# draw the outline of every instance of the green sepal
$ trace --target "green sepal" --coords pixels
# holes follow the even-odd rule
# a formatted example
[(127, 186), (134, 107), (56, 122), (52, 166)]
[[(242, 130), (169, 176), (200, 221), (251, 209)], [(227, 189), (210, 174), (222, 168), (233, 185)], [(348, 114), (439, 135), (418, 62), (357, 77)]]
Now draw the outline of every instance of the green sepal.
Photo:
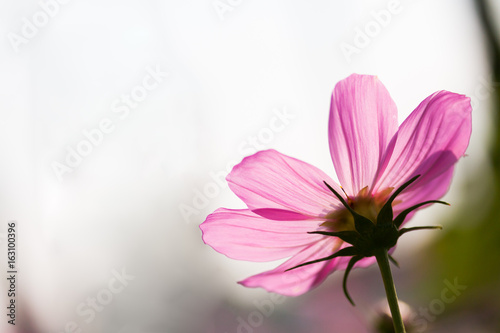
[(355, 248), (351, 246), (352, 247), (347, 247), (342, 249), (338, 251), (332, 255), (327, 257), (315, 260), (300, 264), (288, 269), (284, 271), (286, 272), (303, 266), (333, 259), (337, 257), (344, 256), (353, 256), (358, 254), (358, 252)]
[(355, 231), (340, 231), (336, 232), (320, 231), (311, 231), (313, 232), (308, 232), (308, 234), (319, 234), (327, 236), (332, 236), (337, 237), (346, 242), (352, 245), (356, 245), (357, 244), (360, 237), (359, 233)]
[(434, 229), (438, 229), (442, 230), (442, 226), (418, 226), (420, 227), (404, 228), (399, 230), (399, 236), (401, 236), (406, 233), (409, 232), (419, 230)]
[(398, 268), (400, 268), (399, 263), (389, 254), (388, 253), (388, 257), (391, 262)]
[(438, 203), (442, 204), (447, 205), (449, 206), (450, 204), (443, 201), (435, 200), (430, 200), (415, 205), (403, 211), (398, 215), (394, 221), (394, 225), (399, 229), (407, 215), (413, 211), (414, 210), (421, 207), (421, 206), (433, 203)]
[(400, 193), (417, 179), (421, 176), (420, 175), (416, 175), (397, 189), (391, 196), (387, 202), (384, 205), (377, 216), (377, 225), (392, 224), (393, 220), (393, 215), (392, 204), (395, 199)]
[(399, 237), (398, 230), (393, 224), (380, 224), (382, 225), (377, 224), (372, 237), (372, 241), (376, 247), (380, 247), (388, 249), (396, 245), (397, 241)]
[(347, 288), (347, 279), (349, 274), (353, 267), (354, 267), (355, 263), (364, 258), (363, 256), (357, 255), (351, 258), (345, 271), (345, 273), (343, 279), (343, 290), (346, 297), (353, 306), (355, 306), (355, 304), (349, 294)]

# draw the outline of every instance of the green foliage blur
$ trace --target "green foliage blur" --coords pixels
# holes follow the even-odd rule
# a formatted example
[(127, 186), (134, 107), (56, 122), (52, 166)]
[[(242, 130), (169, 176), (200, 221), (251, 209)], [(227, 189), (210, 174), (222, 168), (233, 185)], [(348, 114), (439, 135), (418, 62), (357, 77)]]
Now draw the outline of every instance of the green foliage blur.
[(425, 285), (422, 291), (430, 298), (440, 293), (443, 288), (443, 280), (456, 278), (468, 289), (455, 301), (448, 305), (443, 317), (447, 316), (476, 321), (485, 329), (500, 333), (500, 52), (497, 35), (485, 1), (478, 0), (476, 3), (486, 37), (493, 77), (492, 87), (494, 90), (491, 95), (492, 102), (491, 117), (493, 126), (491, 135), (488, 164), (479, 167), (467, 176), (466, 185), (461, 190), (467, 198), (456, 214), (443, 223), (446, 227), (431, 245), (425, 249), (426, 253), (419, 255), (426, 280), (420, 282)]

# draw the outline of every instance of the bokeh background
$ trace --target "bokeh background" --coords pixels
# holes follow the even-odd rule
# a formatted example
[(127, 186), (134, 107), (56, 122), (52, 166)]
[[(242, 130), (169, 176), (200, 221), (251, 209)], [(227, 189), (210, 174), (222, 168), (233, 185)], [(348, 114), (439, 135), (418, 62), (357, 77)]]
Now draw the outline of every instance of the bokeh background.
[[(8, 317), (2, 313), (0, 331), (10, 333), (115, 332), (120, 333), (391, 332), (384, 328), (384, 289), (376, 267), (353, 270), (348, 287), (358, 306), (352, 308), (341, 292), (341, 273), (335, 273), (317, 289), (297, 298), (278, 297), (259, 289), (246, 289), (235, 282), (278, 264), (239, 262), (227, 258), (202, 243), (199, 225), (216, 207), (244, 207), (223, 181), (230, 168), (245, 156), (269, 147), (315, 165), (334, 177), (328, 146), (327, 127), (330, 95), (335, 83), (353, 73), (378, 75), (398, 105), (400, 122), (429, 94), (443, 89), (471, 96), (473, 107), (473, 131), (467, 156), (458, 162), (452, 187), (444, 199), (453, 206), (433, 206), (418, 213), (410, 225), (443, 224), (443, 231), (423, 231), (404, 236), (394, 255), (402, 266), (394, 272), (397, 289), (414, 332), (500, 332), (500, 179), (500, 54), (498, 43), (500, 8), (499, 1), (446, 0), (282, 1), (214, 0), (174, 1), (92, 0), (5, 1), (0, 4), (0, 131), (0, 240), (1, 276), (6, 276), (6, 234), (9, 221), (17, 223), (17, 326), (7, 324)], [(8, 281), (0, 279), (2, 309), (6, 309)], [(460, 286), (450, 292), (450, 285)]]

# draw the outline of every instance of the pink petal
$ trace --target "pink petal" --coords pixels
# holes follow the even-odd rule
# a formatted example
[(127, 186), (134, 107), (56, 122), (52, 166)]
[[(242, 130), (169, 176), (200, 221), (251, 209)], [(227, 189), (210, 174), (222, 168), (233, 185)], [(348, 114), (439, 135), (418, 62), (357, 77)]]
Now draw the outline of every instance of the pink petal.
[(334, 166), (341, 184), (346, 190), (349, 195), (357, 195), (360, 190), (366, 186), (371, 187), (376, 175), (381, 160), (390, 141), (397, 129), (397, 108), (385, 87), (375, 76), (353, 74), (337, 84), (332, 95), (329, 125), (329, 138), (330, 150)]
[(422, 175), (419, 179), (408, 188), (398, 199), (414, 197), (410, 204), (415, 204), (419, 201), (437, 199), (447, 191), (451, 178), (451, 170), (459, 158), (463, 156), (468, 145), (471, 132), (471, 112), (470, 99), (464, 96), (444, 91), (439, 91), (426, 98), (403, 123), (391, 142), (388, 149), (393, 154), (388, 154), (381, 166), (383, 171), (376, 183), (375, 188), (379, 190), (389, 187), (397, 188), (415, 175)]
[(270, 261), (284, 258), (294, 255), (310, 244), (324, 238), (320, 235), (306, 233), (315, 230), (322, 221), (308, 220), (297, 221), (275, 220), (269, 220), (258, 215), (247, 209), (235, 210), (220, 208), (208, 216), (205, 222), (200, 225), (203, 235), (204, 242), (219, 252), (233, 259), (256, 261)]
[(339, 249), (343, 243), (341, 240), (331, 237), (325, 237), (319, 241), (314, 243), (306, 247), (300, 252), (273, 270), (269, 271), (250, 277), (239, 283), (247, 287), (262, 287), (268, 291), (277, 293), (288, 296), (295, 296), (300, 295), (306, 292), (322, 282), (335, 269), (338, 258), (328, 261), (308, 265), (286, 272), (285, 270), (309, 261), (322, 258), (331, 255)]
[(258, 215), (267, 219), (282, 221), (296, 221), (309, 219), (310, 218), (302, 214), (286, 210), (270, 208), (264, 208), (260, 209), (254, 209), (252, 212)]
[(340, 202), (322, 182), (325, 181), (341, 194), (341, 188), (327, 175), (315, 167), (299, 160), (279, 153), (274, 150), (265, 150), (245, 158), (241, 163), (235, 166), (227, 178), (231, 190), (244, 201), (250, 210), (265, 209), (274, 209), (290, 211), (312, 217), (323, 216), (340, 206)]

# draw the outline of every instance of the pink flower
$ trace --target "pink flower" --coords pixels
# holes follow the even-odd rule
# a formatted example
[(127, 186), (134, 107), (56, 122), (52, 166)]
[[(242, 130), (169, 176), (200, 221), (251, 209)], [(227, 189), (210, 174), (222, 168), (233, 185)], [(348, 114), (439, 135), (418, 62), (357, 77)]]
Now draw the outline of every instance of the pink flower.
[(383, 85), (375, 76), (353, 74), (337, 84), (332, 95), (329, 124), (329, 141), (332, 160), (342, 188), (323, 172), (311, 165), (273, 150), (261, 151), (246, 158), (231, 171), (227, 178), (231, 190), (244, 201), (248, 209), (236, 210), (221, 208), (210, 214), (201, 226), (204, 242), (232, 259), (255, 261), (267, 261), (290, 258), (274, 269), (248, 278), (239, 283), (248, 287), (261, 287), (269, 291), (291, 296), (299, 295), (316, 286), (335, 270), (346, 269), (346, 275), (355, 264), (358, 268), (375, 262), (370, 251), (376, 245), (392, 249), (401, 234), (410, 229), (398, 229), (423, 205), (435, 202), (447, 192), (451, 181), (454, 165), (467, 149), (471, 132), (471, 113), (470, 98), (446, 91), (439, 91), (426, 98), (398, 128), (396, 105)]

